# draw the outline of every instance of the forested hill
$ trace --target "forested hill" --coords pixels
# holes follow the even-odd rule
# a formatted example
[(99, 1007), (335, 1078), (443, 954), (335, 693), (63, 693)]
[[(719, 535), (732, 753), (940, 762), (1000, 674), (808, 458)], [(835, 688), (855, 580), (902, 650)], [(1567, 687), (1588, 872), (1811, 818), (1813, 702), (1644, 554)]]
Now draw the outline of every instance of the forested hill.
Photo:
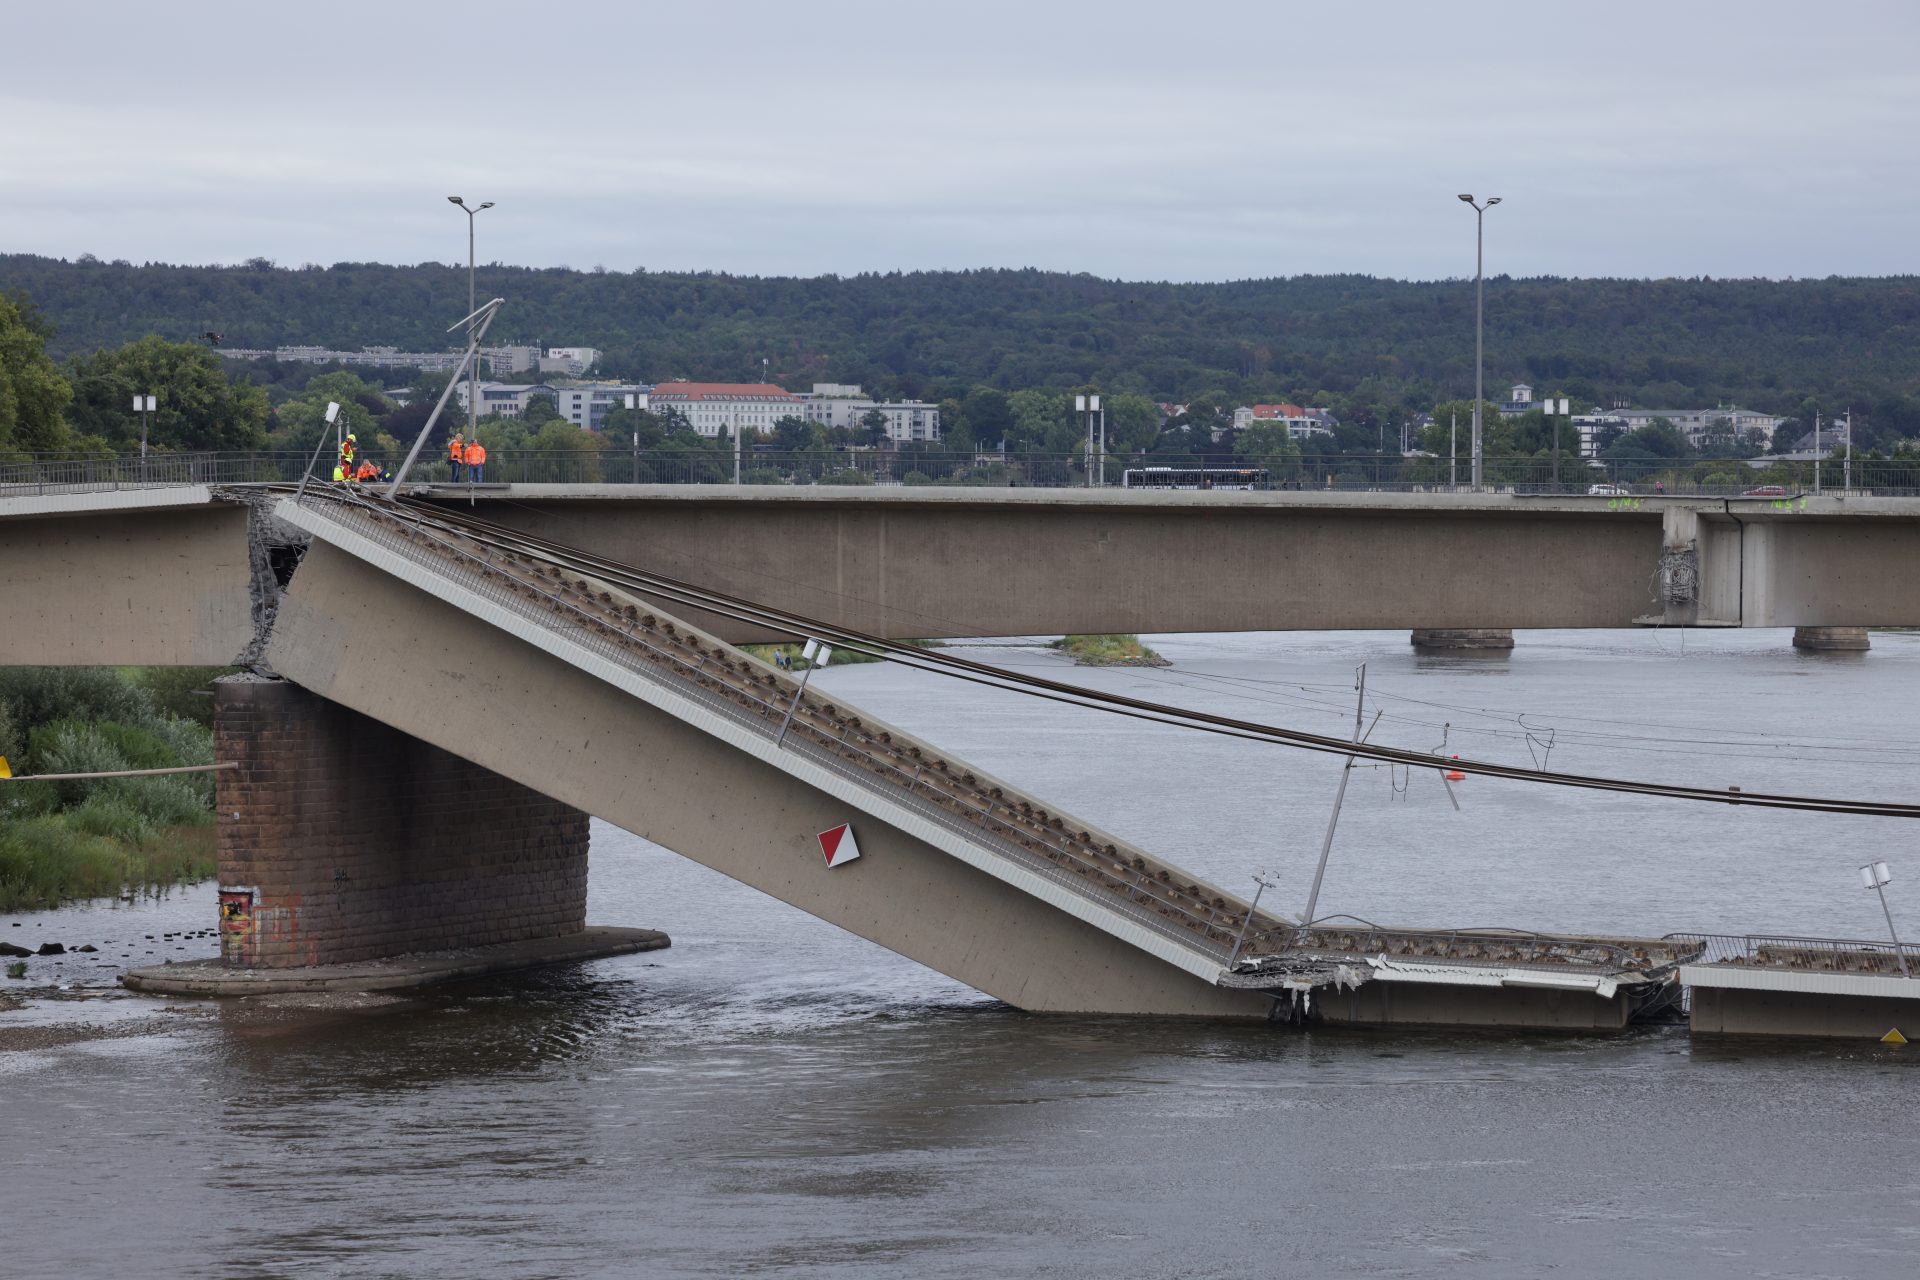
[[(1199, 284), (1129, 283), (1027, 269), (804, 278), (601, 272), (485, 266), (479, 271), (480, 295), (507, 299), (492, 338), (602, 348), (605, 372), (651, 379), (757, 380), (764, 355), (775, 379), (796, 388), (814, 381), (860, 382), (891, 393), (932, 394), (957, 385), (1031, 386), (1093, 384), (1174, 399), (1213, 389), (1239, 398), (1354, 394), (1417, 405), (1472, 389), (1472, 282), (1401, 282), (1353, 275)], [(1794, 413), (1810, 397), (1874, 408), (1883, 425), (1920, 433), (1920, 277), (1786, 281), (1503, 279), (1487, 282), (1487, 378), (1491, 395), (1517, 379), (1578, 398), (1652, 405), (1736, 402), (1752, 408)], [(464, 267), (352, 264), (286, 270), (260, 260), (238, 267), (198, 267), (0, 255), (0, 292), (25, 293), (56, 330), (49, 349), (62, 356), (120, 344), (150, 333), (187, 341), (214, 329), (232, 346), (318, 345), (439, 350), (451, 345), (445, 329), (467, 309)]]

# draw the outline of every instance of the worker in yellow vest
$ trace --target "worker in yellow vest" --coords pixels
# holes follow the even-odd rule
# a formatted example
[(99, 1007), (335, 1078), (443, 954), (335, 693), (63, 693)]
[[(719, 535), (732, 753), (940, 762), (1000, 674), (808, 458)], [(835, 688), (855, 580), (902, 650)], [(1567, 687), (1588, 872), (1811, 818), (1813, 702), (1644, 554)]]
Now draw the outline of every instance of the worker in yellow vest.
[(350, 432), (342, 440), (339, 451), (339, 466), (346, 479), (352, 480), (356, 467), (357, 436)]

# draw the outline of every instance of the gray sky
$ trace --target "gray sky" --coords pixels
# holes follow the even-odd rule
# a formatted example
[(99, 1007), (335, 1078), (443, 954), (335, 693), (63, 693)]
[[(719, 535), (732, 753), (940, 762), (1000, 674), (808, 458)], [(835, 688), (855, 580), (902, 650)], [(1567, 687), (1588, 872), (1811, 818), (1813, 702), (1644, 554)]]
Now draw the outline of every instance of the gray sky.
[(482, 261), (772, 274), (1028, 265), (1126, 278), (1221, 279), (1336, 271), (1435, 279), (1472, 273), (1472, 215), (1453, 198), (1460, 190), (1506, 197), (1488, 219), (1491, 274), (1799, 276), (1920, 273), (1920, 5), (1911, 0), (1418, 3), (994, 0), (923, 4), (796, 0), (774, 3), (371, 4), (89, 3), (11, 7), (0, 115), (0, 251), (198, 262), (464, 261), (464, 219), (443, 197), (497, 201), (480, 219)]

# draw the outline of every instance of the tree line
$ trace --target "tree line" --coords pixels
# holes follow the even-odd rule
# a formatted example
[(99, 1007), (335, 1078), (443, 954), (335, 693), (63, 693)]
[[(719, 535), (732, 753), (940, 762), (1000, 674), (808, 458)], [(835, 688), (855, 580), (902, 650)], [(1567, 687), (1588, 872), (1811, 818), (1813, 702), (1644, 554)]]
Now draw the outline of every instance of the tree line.
[[(1213, 391), (1238, 402), (1348, 403), (1345, 418), (1399, 420), (1472, 390), (1473, 289), (1468, 281), (1412, 282), (1348, 275), (1186, 284), (1117, 281), (1030, 269), (767, 278), (708, 273), (589, 272), (490, 265), (480, 269), (480, 291), (508, 299), (493, 335), (501, 340), (598, 346), (605, 373), (648, 380), (758, 381), (763, 356), (782, 385), (853, 381), (888, 396), (935, 400), (978, 385), (1009, 392), (1093, 385), (1177, 404)], [(1594, 405), (1703, 406), (1722, 402), (1795, 417), (1855, 407), (1857, 431), (1920, 436), (1920, 365), (1910, 358), (1920, 331), (1920, 280), (1908, 277), (1801, 280), (1492, 278), (1487, 284), (1487, 377), (1490, 388), (1517, 381)], [(56, 360), (123, 345), (151, 334), (187, 342), (210, 330), (245, 348), (310, 342), (348, 350), (376, 343), (429, 351), (446, 347), (445, 326), (466, 311), (464, 267), (351, 263), (285, 269), (260, 259), (232, 268), (0, 255), (0, 290), (26, 294), (51, 324)]]

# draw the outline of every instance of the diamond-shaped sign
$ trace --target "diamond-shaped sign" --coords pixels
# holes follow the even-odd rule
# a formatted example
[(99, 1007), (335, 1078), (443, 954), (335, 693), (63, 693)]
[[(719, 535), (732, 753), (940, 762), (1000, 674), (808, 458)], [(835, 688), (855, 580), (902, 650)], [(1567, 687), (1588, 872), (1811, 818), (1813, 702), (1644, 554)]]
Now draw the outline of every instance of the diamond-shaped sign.
[(828, 867), (835, 868), (859, 858), (860, 854), (850, 823), (819, 833), (817, 837)]

